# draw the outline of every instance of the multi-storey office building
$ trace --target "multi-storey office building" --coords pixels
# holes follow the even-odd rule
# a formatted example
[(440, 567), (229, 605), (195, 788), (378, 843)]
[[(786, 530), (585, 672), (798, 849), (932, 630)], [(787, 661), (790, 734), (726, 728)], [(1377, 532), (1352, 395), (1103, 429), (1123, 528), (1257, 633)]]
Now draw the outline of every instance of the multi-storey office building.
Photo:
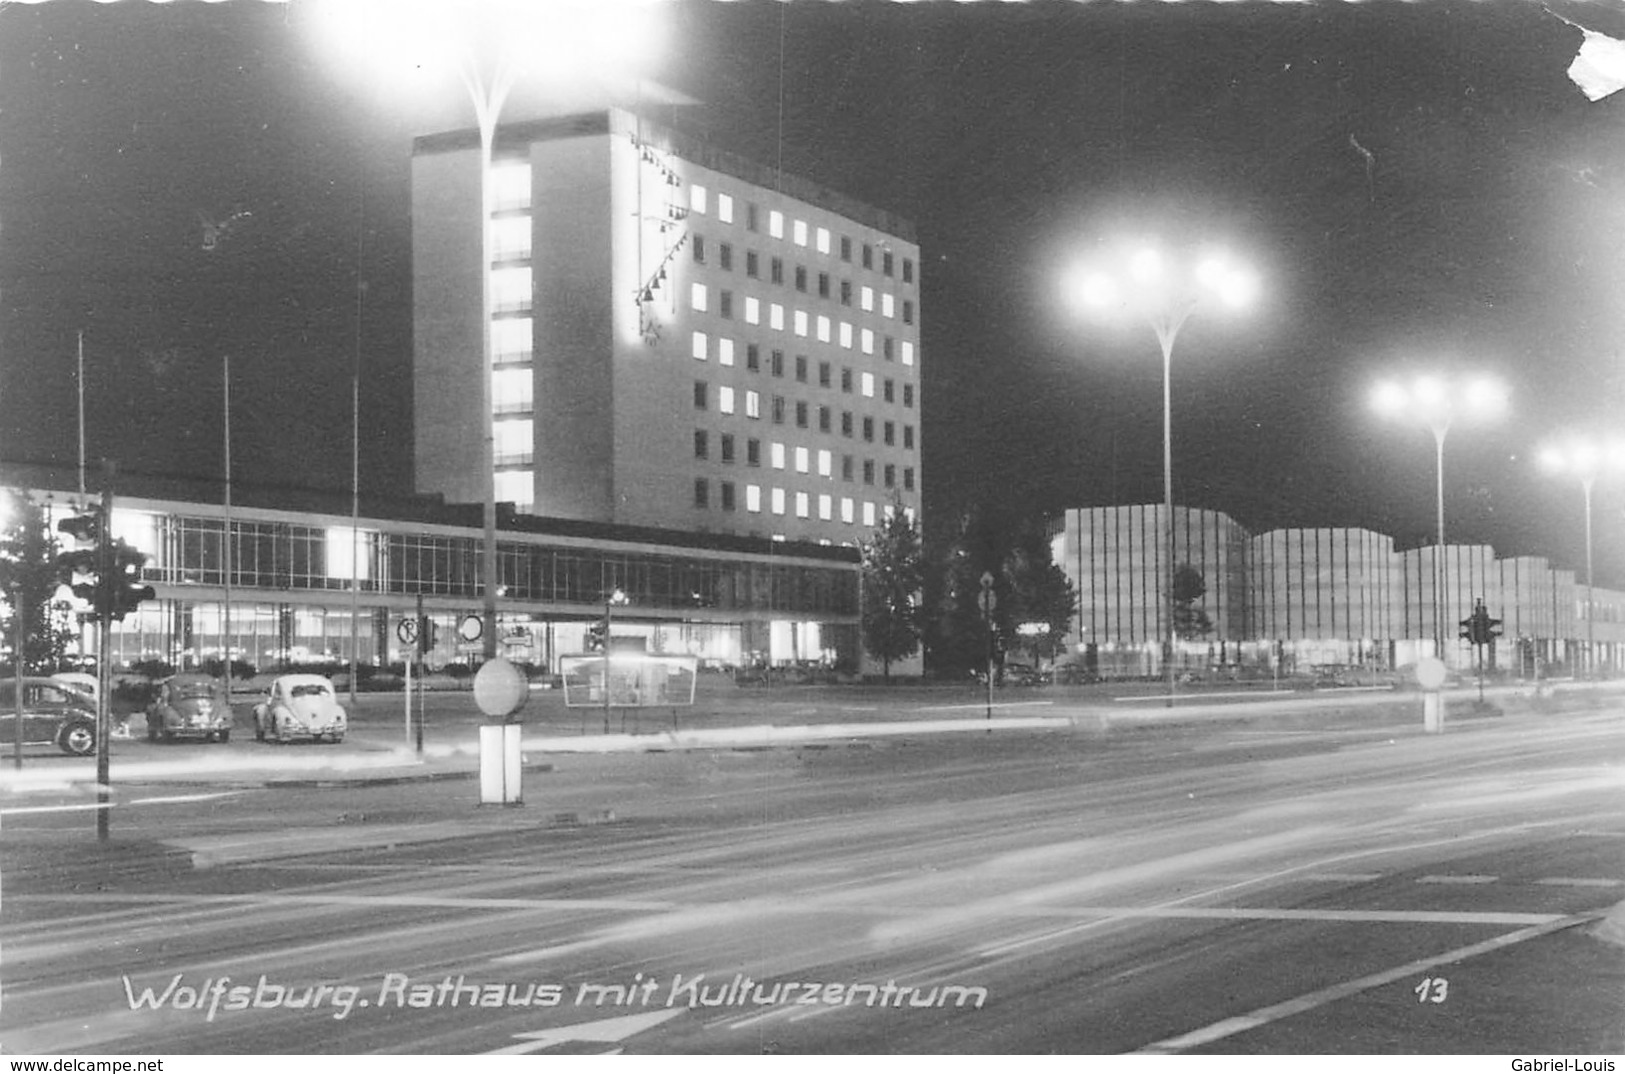
[[(233, 506), (148, 495), (116, 495), (111, 530), (148, 556), (142, 577), (158, 597), (113, 627), (112, 657), (116, 666), (146, 658), (186, 667), (227, 652), (262, 669), (319, 660), (383, 663), (403, 660), (408, 648), (397, 628), (421, 606), (439, 627), (431, 667), (468, 659), (481, 649), (463, 635), (481, 610), (482, 528), (478, 509), (454, 508), (423, 500), (354, 518), (338, 504), (320, 505), (311, 494), (275, 498), (238, 491)], [(642, 636), (651, 651), (691, 655), (724, 664), (817, 659), (857, 667), (858, 557), (855, 549), (811, 543), (519, 517), (503, 518), (498, 547), (502, 588), (499, 611), (502, 652), (511, 659), (557, 670), (557, 656), (583, 651), (586, 626), (603, 614), (605, 595), (620, 589), (628, 601), (614, 615), (616, 636)], [(11, 474), (5, 484), (62, 518), (84, 501), (67, 487)]]
[[(1398, 668), (1439, 650), (1451, 666), (1470, 667), (1477, 654), (1460, 636), (1460, 625), (1480, 600), (1504, 632), (1487, 657), (1494, 663), (1526, 675), (1543, 666), (1625, 671), (1625, 593), (1598, 588), (1590, 602), (1573, 571), (1557, 568), (1541, 557), (1497, 558), (1489, 545), (1446, 545), (1441, 556), (1432, 546), (1396, 552), (1391, 537), (1358, 528), (1281, 529), (1252, 536), (1222, 513), (1175, 507), (1175, 564), (1195, 567), (1206, 586), (1198, 605), (1208, 614), (1212, 630), (1178, 640), (1174, 657), (1183, 667), (1261, 667), (1290, 670), (1334, 666)], [(1107, 675), (1158, 675), (1167, 628), (1167, 538), (1162, 505), (1071, 509), (1055, 521), (1054, 556), (1080, 591), (1076, 645), (1085, 662)]]
[(481, 272), (489, 272), (492, 289), (490, 393), (496, 496), (526, 515), (845, 544), (857, 543), (895, 501), (913, 512), (920, 502), (921, 388), (919, 254), (910, 225), (881, 211), (689, 139), (622, 110), (499, 128), (493, 149), (492, 261), (481, 265), (479, 142), (473, 130), (418, 138), (413, 150), (416, 487), (463, 504), (484, 499)]

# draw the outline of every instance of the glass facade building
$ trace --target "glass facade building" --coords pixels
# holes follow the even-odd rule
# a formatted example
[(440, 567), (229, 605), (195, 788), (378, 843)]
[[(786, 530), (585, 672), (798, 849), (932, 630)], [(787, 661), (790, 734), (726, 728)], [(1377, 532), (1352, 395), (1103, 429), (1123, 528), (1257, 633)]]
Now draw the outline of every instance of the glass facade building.
[[(1291, 672), (1354, 667), (1387, 670), (1405, 667), (1436, 651), (1451, 667), (1471, 668), (1478, 654), (1460, 635), (1460, 624), (1481, 600), (1491, 616), (1502, 621), (1503, 634), (1484, 654), (1488, 664), (1530, 677), (1541, 669), (1625, 671), (1625, 592), (1597, 588), (1590, 604), (1574, 573), (1533, 556), (1500, 558), (1486, 545), (1431, 546), (1399, 551), (1390, 536), (1359, 528), (1278, 529), (1252, 535), (1221, 512), (1174, 507), (1174, 566), (1194, 568), (1204, 591), (1188, 603), (1206, 614), (1208, 629), (1177, 639), (1173, 660), (1199, 674), (1217, 669)], [(1165, 508), (1159, 504), (1070, 509), (1052, 521), (1055, 559), (1079, 590), (1080, 604), (1072, 646), (1084, 662), (1109, 678), (1160, 675), (1167, 628), (1169, 570)]]

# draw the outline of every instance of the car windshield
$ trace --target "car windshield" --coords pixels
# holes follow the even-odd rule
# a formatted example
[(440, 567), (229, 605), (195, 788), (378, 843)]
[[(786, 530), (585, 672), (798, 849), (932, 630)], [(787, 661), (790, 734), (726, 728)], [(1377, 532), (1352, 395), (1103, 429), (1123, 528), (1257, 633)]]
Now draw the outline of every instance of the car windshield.
[(212, 698), (217, 690), (211, 682), (186, 682), (177, 684), (173, 688), (173, 692), (178, 696), (190, 698)]
[(329, 688), (322, 684), (300, 684), (292, 687), (290, 693), (292, 697), (325, 696), (330, 692)]

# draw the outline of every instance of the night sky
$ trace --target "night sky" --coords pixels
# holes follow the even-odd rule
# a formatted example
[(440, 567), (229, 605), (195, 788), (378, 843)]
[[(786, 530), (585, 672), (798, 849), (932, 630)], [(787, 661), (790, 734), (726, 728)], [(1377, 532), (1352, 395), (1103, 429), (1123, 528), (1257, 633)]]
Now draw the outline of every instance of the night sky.
[[(1366, 400), (1380, 374), (1431, 367), (1495, 371), (1510, 385), (1511, 414), (1495, 427), (1452, 430), (1445, 452), (1449, 536), (1584, 566), (1579, 482), (1542, 474), (1534, 449), (1560, 428), (1625, 429), (1625, 91), (1591, 103), (1566, 74), (1583, 35), (1553, 12), (1625, 40), (1625, 9), (1596, 3), (1040, 4), (678, 2), (662, 7), (669, 33), (651, 76), (699, 102), (660, 107), (657, 118), (915, 221), (922, 250), (923, 473), (928, 521), (976, 504), (1023, 511), (1161, 499), (1161, 362), (1149, 327), (1107, 328), (1078, 320), (1062, 292), (1067, 268), (1128, 218), (1168, 220), (1167, 238), (1223, 237), (1259, 269), (1264, 296), (1246, 317), (1193, 316), (1173, 355), (1175, 498), (1228, 512), (1247, 527), (1361, 525), (1394, 535), (1403, 548), (1429, 540), (1433, 525), (1432, 437), (1376, 418)], [(213, 478), (221, 473), (220, 356), (231, 354), (235, 481), (349, 489), (351, 373), (361, 370), (364, 485), (383, 494), (411, 492), (409, 150), (414, 133), (472, 125), (472, 108), (454, 82), (433, 102), (362, 75), (312, 40), (309, 4), (58, 3), (0, 6), (0, 452), (13, 462), (75, 462), (75, 333), (84, 330), (90, 452), (136, 471)], [(1625, 476), (1596, 488), (1597, 580), (1625, 586)], [(516, 120), (557, 105), (564, 91), (551, 84), (517, 97), (503, 117)]]

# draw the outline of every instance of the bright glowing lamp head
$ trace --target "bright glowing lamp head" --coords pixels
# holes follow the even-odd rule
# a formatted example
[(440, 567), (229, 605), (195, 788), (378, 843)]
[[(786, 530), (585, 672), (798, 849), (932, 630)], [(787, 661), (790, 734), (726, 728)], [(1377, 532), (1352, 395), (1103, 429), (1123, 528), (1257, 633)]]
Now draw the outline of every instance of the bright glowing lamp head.
[(1445, 384), (1440, 378), (1429, 375), (1417, 377), (1413, 384), (1410, 395), (1413, 402), (1424, 409), (1437, 409), (1447, 402), (1447, 392)]
[(1392, 381), (1384, 381), (1379, 383), (1372, 393), (1372, 407), (1384, 416), (1395, 417), (1403, 414), (1409, 406), (1409, 395), (1402, 386)]
[(1466, 406), (1470, 414), (1477, 417), (1496, 417), (1504, 411), (1506, 404), (1505, 390), (1500, 383), (1490, 378), (1480, 377), (1471, 382), (1467, 387), (1464, 397)]
[(1109, 275), (1098, 271), (1089, 271), (1080, 276), (1077, 287), (1077, 296), (1084, 306), (1091, 309), (1106, 309), (1119, 303), (1120, 295), (1118, 287)]
[(1538, 457), (1541, 466), (1549, 472), (1560, 472), (1566, 468), (1566, 458), (1564, 452), (1555, 446), (1548, 445), (1540, 450)]
[(1163, 274), (1163, 261), (1160, 251), (1153, 246), (1144, 246), (1134, 252), (1129, 259), (1129, 275), (1138, 285), (1154, 285), (1161, 281)]

